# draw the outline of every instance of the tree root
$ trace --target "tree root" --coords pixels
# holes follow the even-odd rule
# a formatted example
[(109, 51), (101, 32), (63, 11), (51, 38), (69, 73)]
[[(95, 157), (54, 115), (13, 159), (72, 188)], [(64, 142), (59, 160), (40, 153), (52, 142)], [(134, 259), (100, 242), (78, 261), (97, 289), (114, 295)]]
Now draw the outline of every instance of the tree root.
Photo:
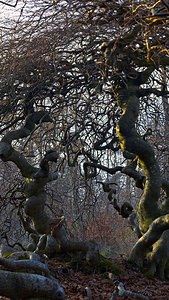
[(27, 299), (31, 298), (42, 297), (46, 299), (55, 300), (63, 300), (64, 298), (64, 292), (63, 288), (59, 285), (58, 281), (52, 277), (53, 278), (48, 278), (44, 276), (36, 274), (20, 273), (1, 270), (0, 273), (0, 294), (1, 296), (5, 296), (10, 298), (23, 299)]
[(164, 215), (154, 220), (151, 224), (149, 228), (145, 234), (139, 239), (133, 248), (129, 257), (129, 261), (133, 262), (135, 264), (139, 267), (143, 267), (145, 258), (146, 258), (147, 253), (150, 249), (151, 246), (159, 240), (162, 234), (165, 230), (169, 229), (169, 214)]
[[(11, 258), (4, 258), (0, 257), (0, 263), (1, 267), (0, 274), (0, 295), (5, 296), (10, 298), (21, 299), (27, 299), (31, 298), (42, 297), (45, 299), (53, 299), (63, 300), (65, 297), (64, 291), (56, 279), (52, 276), (51, 276), (50, 272), (46, 263), (44, 263), (37, 259), (38, 254), (35, 254), (35, 259), (24, 259), (18, 260)], [(24, 256), (24, 251), (20, 255)], [(6, 284), (8, 281), (8, 285)], [(17, 259), (17, 252), (16, 257)], [(15, 253), (12, 254), (15, 255)]]
[(23, 271), (25, 270), (37, 273), (38, 272), (45, 275), (45, 276), (49, 276), (50, 274), (50, 272), (48, 268), (47, 264), (45, 264), (39, 261), (24, 259), (26, 260), (17, 260), (17, 261), (12, 259), (12, 258), (7, 259), (3, 258), (0, 257), (0, 265), (1, 265), (7, 269), (13, 271)]
[(169, 222), (169, 214), (162, 216), (153, 221), (148, 230), (138, 241), (133, 248), (129, 258), (129, 262), (130, 261), (139, 267), (146, 270), (145, 272), (147, 276), (151, 277), (155, 276), (162, 280), (169, 279)]
[(169, 263), (168, 265), (169, 259), (169, 230), (165, 230), (162, 234), (159, 240), (153, 245), (152, 250), (151, 252), (147, 254), (147, 257), (149, 268), (147, 275), (152, 276), (156, 276), (161, 280), (169, 279)]
[(131, 299), (145, 300), (149, 300), (149, 298), (148, 297), (143, 295), (139, 293), (133, 292), (129, 290), (126, 290), (124, 287), (123, 283), (119, 282), (115, 289), (115, 290), (112, 295), (110, 300), (114, 300), (119, 299), (116, 297), (127, 297)]

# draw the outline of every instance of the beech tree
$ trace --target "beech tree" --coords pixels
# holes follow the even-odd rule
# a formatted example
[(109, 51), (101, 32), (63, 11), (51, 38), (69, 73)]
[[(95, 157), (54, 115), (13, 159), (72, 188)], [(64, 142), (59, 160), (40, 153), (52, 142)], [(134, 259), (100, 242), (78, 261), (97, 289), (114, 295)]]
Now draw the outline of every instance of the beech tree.
[[(82, 253), (89, 265), (94, 266), (101, 264), (103, 258), (99, 253), (99, 247), (96, 242), (70, 239), (64, 227), (64, 216), (58, 215), (53, 219), (46, 211), (46, 185), (58, 178), (58, 170), (53, 171), (51, 165), (59, 165), (62, 155), (69, 166), (79, 165), (86, 180), (95, 179), (108, 196), (108, 200), (123, 218), (127, 218), (138, 239), (130, 254), (129, 260), (140, 268), (146, 268), (148, 275), (168, 279), (169, 214), (168, 210), (169, 182), (163, 175), (168, 173), (164, 170), (166, 164), (165, 159), (168, 155), (168, 148), (164, 140), (164, 131), (168, 126), (167, 112), (168, 106), (168, 89), (167, 85), (169, 57), (168, 46), (168, 21), (169, 9), (167, 1), (160, 1), (77, 1), (23, 1), (16, 1), (15, 9), (19, 4), (20, 13), (11, 28), (4, 28), (2, 33), (1, 54), (1, 112), (0, 116), (1, 128), (0, 157), (2, 161), (14, 163), (25, 180), (23, 192), (25, 196), (24, 207), (25, 218), (23, 222), (32, 240), (26, 251), (18, 254), (14, 250), (10, 255), (11, 259), (6, 258), (8, 251), (2, 251), (0, 262), (2, 266), (0, 277), (9, 276), (10, 290), (0, 286), (0, 294), (10, 297), (20, 298), (43, 297), (51, 299), (64, 299), (64, 291), (52, 276), (43, 261), (45, 254), (49, 257), (62, 253)], [(116, 173), (128, 176), (142, 192), (136, 208), (126, 201), (117, 202), (115, 177)], [(28, 157), (29, 145), (43, 131), (44, 146), (41, 152), (34, 146), (33, 151), (36, 156), (32, 162)], [(104, 171), (112, 176), (112, 181), (105, 182), (100, 180), (100, 176)], [(21, 282), (25, 280), (25, 290), (14, 289), (15, 281)], [(113, 157), (109, 165), (105, 165), (105, 157), (108, 152)], [(117, 154), (120, 158), (120, 165), (114, 165), (112, 161)], [(158, 138), (155, 142), (155, 127), (159, 132)], [(23, 273), (24, 269), (31, 270), (31, 274)], [(166, 124), (162, 129), (164, 119)], [(45, 286), (50, 286), (50, 292)]]

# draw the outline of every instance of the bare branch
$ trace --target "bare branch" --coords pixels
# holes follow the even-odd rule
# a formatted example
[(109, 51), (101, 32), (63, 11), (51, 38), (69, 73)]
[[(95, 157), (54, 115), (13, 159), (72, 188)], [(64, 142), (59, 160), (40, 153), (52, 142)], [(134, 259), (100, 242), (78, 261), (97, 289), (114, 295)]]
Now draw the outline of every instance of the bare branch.
[(0, 4), (4, 4), (4, 5), (12, 7), (16, 7), (18, 3), (19, 0), (16, 0), (15, 4), (5, 3), (7, 2), (1, 1), (0, 0)]

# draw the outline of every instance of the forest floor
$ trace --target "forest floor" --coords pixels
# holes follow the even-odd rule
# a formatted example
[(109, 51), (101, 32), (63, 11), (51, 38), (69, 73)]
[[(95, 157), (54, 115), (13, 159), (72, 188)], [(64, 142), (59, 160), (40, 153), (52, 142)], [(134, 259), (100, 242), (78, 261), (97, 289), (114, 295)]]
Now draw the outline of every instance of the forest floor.
[[(110, 273), (96, 274), (93, 271), (92, 275), (82, 271), (77, 271), (67, 268), (61, 264), (59, 265), (57, 261), (51, 260), (49, 263), (50, 268), (58, 279), (62, 286), (64, 287), (66, 295), (66, 299), (75, 300), (85, 300), (89, 299), (87, 296), (87, 289), (88, 287), (92, 294), (92, 300), (110, 300), (111, 296), (115, 289), (117, 282), (123, 282), (125, 289), (134, 292), (147, 296), (151, 300), (169, 300), (169, 281), (160, 281), (156, 279), (149, 279), (145, 277), (142, 273), (131, 268), (124, 260), (120, 259), (115, 260), (116, 265), (120, 267), (122, 271), (122, 275), (114, 275)], [(117, 300), (137, 299), (139, 298), (118, 297)]]
[[(114, 262), (122, 271), (122, 275), (114, 275), (111, 273), (96, 274), (95, 272), (89, 273), (81, 271), (74, 270), (65, 266), (65, 264), (58, 263), (58, 261), (54, 259), (49, 261), (49, 267), (52, 272), (56, 277), (65, 290), (66, 300), (88, 300), (87, 293), (87, 289), (91, 292), (92, 296), (91, 300), (110, 300), (111, 297), (117, 285), (117, 282), (122, 282), (126, 290), (130, 290), (132, 292), (138, 293), (148, 297), (149, 300), (169, 300), (169, 281), (160, 281), (156, 279), (149, 279), (145, 277), (142, 273), (132, 268), (122, 259), (115, 259)], [(117, 297), (117, 300), (141, 299), (139, 298)], [(0, 296), (0, 300), (6, 300), (9, 298), (1, 297)]]

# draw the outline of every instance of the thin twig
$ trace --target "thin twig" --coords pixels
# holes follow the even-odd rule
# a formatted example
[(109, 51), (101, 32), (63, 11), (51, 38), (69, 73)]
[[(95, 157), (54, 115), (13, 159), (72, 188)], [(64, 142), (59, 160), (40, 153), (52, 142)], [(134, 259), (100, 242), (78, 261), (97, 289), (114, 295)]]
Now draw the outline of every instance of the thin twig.
[(0, 2), (0, 3), (11, 7), (16, 7), (18, 3), (18, 0), (16, 0), (15, 4), (5, 3), (7, 2), (1, 1)]

